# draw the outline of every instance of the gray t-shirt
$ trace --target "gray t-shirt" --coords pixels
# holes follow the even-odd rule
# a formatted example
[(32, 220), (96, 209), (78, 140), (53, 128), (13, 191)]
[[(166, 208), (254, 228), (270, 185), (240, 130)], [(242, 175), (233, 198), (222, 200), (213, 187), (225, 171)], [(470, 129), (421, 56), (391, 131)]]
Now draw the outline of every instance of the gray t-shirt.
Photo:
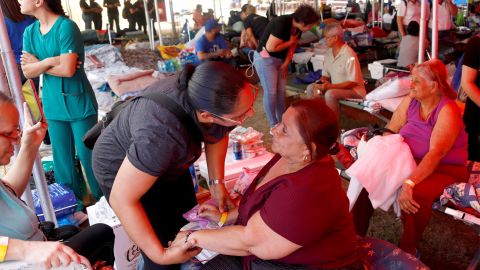
[(1, 215), (0, 222), (0, 235), (22, 240), (35, 241), (41, 241), (45, 240), (43, 233), (39, 228), (38, 224), (39, 222), (35, 214), (24, 202), (20, 200), (6, 184), (0, 178), (0, 211)]
[[(163, 180), (173, 180), (185, 171), (185, 165), (190, 163), (197, 158), (195, 154), (199, 146), (188, 133), (187, 129), (177, 118), (173, 113), (157, 104), (152, 100), (145, 98), (138, 98), (130, 103), (112, 122), (102, 133), (97, 141), (93, 150), (93, 167), (95, 175), (103, 192), (108, 199), (116, 175), (119, 168), (126, 156), (137, 169)], [(207, 143), (214, 143), (220, 141), (228, 132), (229, 128), (213, 124), (207, 126), (198, 122), (194, 111), (188, 103), (186, 93), (177, 89), (175, 78), (166, 78), (146, 88), (146, 91), (162, 91), (176, 102), (193, 118), (202, 134), (203, 140)], [(135, 179), (131, 179), (133, 185)]]

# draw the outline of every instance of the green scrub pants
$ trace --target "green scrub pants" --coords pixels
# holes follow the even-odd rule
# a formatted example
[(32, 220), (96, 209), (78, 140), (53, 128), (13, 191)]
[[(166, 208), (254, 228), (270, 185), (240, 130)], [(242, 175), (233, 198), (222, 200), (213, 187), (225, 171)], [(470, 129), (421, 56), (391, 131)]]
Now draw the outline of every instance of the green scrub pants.
[(47, 120), (49, 133), (51, 140), (53, 154), (54, 168), (54, 173), (56, 182), (65, 185), (73, 190), (77, 199), (77, 210), (83, 209), (83, 199), (88, 195), (85, 183), (81, 172), (76, 165), (76, 161), (75, 157), (77, 154), (83, 167), (91, 192), (97, 201), (103, 195), (94, 176), (92, 165), (92, 150), (87, 148), (82, 141), (82, 137), (91, 127), (97, 123), (98, 117), (96, 114), (80, 120), (72, 121)]

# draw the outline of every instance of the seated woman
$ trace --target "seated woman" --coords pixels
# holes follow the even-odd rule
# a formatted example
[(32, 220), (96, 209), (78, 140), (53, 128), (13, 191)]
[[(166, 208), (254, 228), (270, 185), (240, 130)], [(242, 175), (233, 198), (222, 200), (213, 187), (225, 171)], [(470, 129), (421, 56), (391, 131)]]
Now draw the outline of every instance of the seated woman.
[(112, 229), (104, 224), (97, 224), (86, 229), (62, 243), (58, 242), (44, 242), (45, 236), (39, 228), (39, 222), (35, 214), (19, 197), (25, 190), (26, 186), (29, 182), (33, 164), (38, 151), (39, 146), (44, 138), (47, 127), (46, 123), (40, 122), (32, 126), (32, 121), (28, 109), (25, 104), (24, 115), (26, 120), (22, 130), (18, 127), (19, 119), (19, 114), (11, 99), (0, 91), (0, 151), (0, 165), (8, 165), (13, 154), (13, 145), (22, 142), (17, 158), (5, 176), (0, 180), (0, 269), (2, 269), (1, 262), (11, 260), (25, 261), (34, 264), (38, 264), (48, 269), (52, 267), (66, 266), (71, 262), (80, 263), (90, 267), (89, 260), (92, 264), (99, 260), (103, 260), (110, 264), (113, 264), (113, 249), (114, 235)]
[[(397, 66), (402, 67), (410, 67), (417, 62), (418, 57), (419, 45), (420, 40), (419, 37), (419, 24), (415, 21), (411, 21), (407, 27), (407, 35), (403, 36), (399, 46), (399, 54), (397, 60)], [(424, 41), (426, 46), (427, 44), (426, 39)]]
[[(182, 232), (177, 236), (176, 241), (186, 241), (193, 245), (230, 256), (218, 256), (204, 266), (208, 269), (237, 269), (242, 267), (246, 269), (285, 269), (337, 268), (359, 264), (356, 249), (356, 239), (351, 216), (348, 212), (348, 200), (341, 186), (341, 181), (332, 159), (329, 154), (337, 151), (336, 140), (339, 134), (338, 125), (335, 114), (328, 108), (323, 100), (317, 99), (296, 101), (283, 115), (282, 121), (270, 130), (273, 136), (272, 149), (276, 154), (272, 159), (260, 172), (245, 193), (238, 207), (227, 212), (226, 222), (235, 225), (215, 230), (203, 230), (192, 232)], [(201, 215), (214, 221), (225, 220), (225, 214), (220, 213), (217, 208), (207, 205), (202, 205), (199, 210)]]
[[(442, 193), (445, 187), (455, 182), (464, 182), (468, 180), (468, 173), (465, 165), (467, 160), (467, 140), (459, 110), (455, 103), (456, 94), (447, 81), (447, 69), (441, 61), (435, 59), (423, 63), (415, 67), (412, 72), (411, 94), (405, 97), (393, 115), (387, 128), (402, 135), (417, 162), (418, 166), (404, 182), (399, 194), (398, 199), (402, 214), (403, 234), (399, 245), (404, 251), (415, 254), (419, 242), (432, 214), (432, 204)], [(367, 191), (363, 188), (352, 210), (357, 234), (365, 237), (373, 210)]]

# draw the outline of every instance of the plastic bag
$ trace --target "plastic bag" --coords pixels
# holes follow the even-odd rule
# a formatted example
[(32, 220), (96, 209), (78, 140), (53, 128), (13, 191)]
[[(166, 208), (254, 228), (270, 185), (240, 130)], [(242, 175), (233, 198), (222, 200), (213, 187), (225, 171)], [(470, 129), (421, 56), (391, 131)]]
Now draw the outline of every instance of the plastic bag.
[(239, 177), (235, 184), (234, 188), (231, 190), (230, 195), (232, 199), (235, 199), (243, 195), (252, 182), (255, 178), (259, 172), (259, 170), (255, 170), (247, 168), (243, 167), (245, 168), (242, 168), (242, 172)]

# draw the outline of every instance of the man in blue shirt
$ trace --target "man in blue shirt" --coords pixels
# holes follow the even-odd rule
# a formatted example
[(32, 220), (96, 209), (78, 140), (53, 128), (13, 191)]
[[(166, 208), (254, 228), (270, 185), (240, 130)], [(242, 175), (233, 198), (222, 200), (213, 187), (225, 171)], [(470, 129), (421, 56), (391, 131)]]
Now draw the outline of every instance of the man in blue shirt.
[(227, 45), (224, 38), (220, 33), (220, 27), (218, 23), (213, 19), (209, 19), (205, 24), (205, 33), (197, 42), (195, 46), (196, 53), (199, 60), (202, 64), (205, 61), (223, 61), (234, 66), (235, 66), (235, 61), (232, 57), (232, 54)]

